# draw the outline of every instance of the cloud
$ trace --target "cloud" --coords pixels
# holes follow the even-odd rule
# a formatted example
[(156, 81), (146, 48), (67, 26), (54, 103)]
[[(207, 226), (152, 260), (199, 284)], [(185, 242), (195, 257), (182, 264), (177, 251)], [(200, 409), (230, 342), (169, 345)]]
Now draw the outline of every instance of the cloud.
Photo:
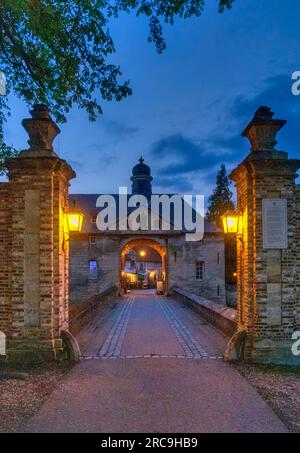
[(163, 138), (154, 143), (151, 149), (151, 153), (154, 158), (159, 158), (163, 165), (158, 170), (159, 175), (176, 175), (192, 173), (198, 170), (207, 170), (229, 160), (230, 154), (226, 153), (209, 152), (206, 145), (206, 142), (202, 143), (178, 133)]
[(238, 96), (234, 101), (231, 109), (231, 113), (235, 118), (239, 118), (240, 121), (249, 121), (259, 106), (264, 105), (270, 105), (274, 111), (274, 109), (280, 110), (277, 112), (280, 116), (282, 113), (290, 113), (296, 106), (298, 103), (298, 113), (300, 110), (300, 104), (292, 94), (291, 89), (292, 83), (290, 75), (284, 74), (271, 77), (264, 81), (264, 89), (258, 93), (249, 97), (245, 96)]
[(228, 154), (226, 161), (228, 161), (236, 159), (238, 153), (242, 150), (247, 150), (247, 144), (246, 139), (242, 138), (240, 134), (238, 134), (219, 136), (216, 133), (207, 144), (207, 147), (211, 150), (216, 149), (220, 153)]
[(287, 151), (299, 148), (299, 132), (300, 98), (292, 95), (291, 88), (292, 84), (291, 75), (284, 74), (272, 77), (265, 80), (263, 90), (251, 96), (238, 96), (234, 101), (229, 112), (232, 119), (241, 132), (253, 116), (256, 110), (262, 105), (266, 105), (272, 108), (276, 118), (287, 119), (287, 124), (279, 136), (280, 143)]
[(85, 159), (84, 165), (80, 164), (81, 165), (77, 170), (82, 170), (86, 173), (92, 174), (101, 172), (108, 169), (110, 167), (117, 161), (116, 153), (109, 150), (105, 150), (105, 146), (102, 144), (92, 143), (86, 146), (85, 155), (89, 157)]
[(105, 147), (104, 144), (94, 143), (92, 143), (87, 146), (88, 148), (88, 152), (97, 153), (103, 153), (105, 151)]
[[(249, 150), (249, 142), (240, 136), (242, 132), (250, 121), (259, 107), (263, 105), (269, 106), (275, 113), (275, 117), (289, 120), (281, 135), (279, 139), (289, 145), (299, 143), (298, 129), (299, 127), (300, 99), (292, 95), (291, 90), (292, 83), (290, 74), (282, 74), (265, 79), (257, 90), (242, 96), (239, 95), (234, 98), (229, 106), (225, 106), (225, 111), (226, 115), (222, 114), (222, 119), (215, 131), (212, 132), (206, 141), (206, 147), (212, 150), (214, 146), (219, 151), (229, 151), (236, 159), (242, 152), (244, 156)], [(210, 107), (215, 108), (214, 102)], [(221, 103), (219, 98), (216, 103)]]
[(115, 138), (119, 139), (123, 139), (126, 137), (130, 137), (134, 136), (139, 132), (139, 128), (127, 126), (127, 125), (118, 121), (112, 120), (104, 120), (102, 124), (106, 131), (107, 132)]
[[(181, 181), (184, 188), (186, 178), (190, 178), (189, 186), (192, 185), (192, 181), (196, 173), (209, 180), (223, 161), (228, 168), (233, 167), (246, 156), (249, 151), (249, 142), (240, 136), (242, 132), (253, 116), (256, 110), (262, 105), (269, 105), (275, 113), (275, 117), (287, 119), (288, 123), (279, 137), (280, 143), (279, 147), (288, 150), (297, 150), (299, 146), (299, 127), (300, 99), (292, 95), (291, 90), (292, 81), (290, 75), (284, 74), (265, 79), (262, 89), (246, 96), (237, 96), (230, 105), (224, 106), (226, 113), (221, 123), (218, 123), (208, 136), (199, 138), (191, 138), (182, 133), (178, 133), (166, 136), (153, 143), (150, 154), (159, 161), (158, 175), (165, 177), (164, 182), (165, 187), (169, 182), (172, 187)], [(176, 177), (173, 185), (171, 176)]]
[(178, 177), (175, 179), (171, 176), (162, 176), (157, 179), (157, 186), (162, 189), (163, 189), (163, 192), (168, 193), (187, 193), (192, 192), (193, 188), (193, 185), (191, 181), (185, 177)]

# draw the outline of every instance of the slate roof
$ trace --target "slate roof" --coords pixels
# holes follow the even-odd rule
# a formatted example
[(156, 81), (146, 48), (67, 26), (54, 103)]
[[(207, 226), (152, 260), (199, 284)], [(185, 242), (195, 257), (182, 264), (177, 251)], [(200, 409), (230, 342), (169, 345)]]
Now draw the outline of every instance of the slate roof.
[[(91, 223), (91, 217), (98, 214), (102, 208), (96, 207), (96, 201), (100, 194), (69, 194), (69, 200), (70, 212), (73, 206), (85, 215), (82, 228), (82, 233), (94, 234), (101, 233), (98, 229), (95, 223)], [(204, 227), (205, 233), (218, 233), (222, 232), (219, 228), (205, 220), (204, 221)], [(116, 204), (117, 222), (119, 218), (118, 206), (118, 202), (119, 194), (109, 194), (114, 197), (116, 201)], [(174, 218), (174, 214), (173, 205), (171, 205), (171, 224), (172, 222), (172, 218)], [(133, 211), (137, 208), (128, 208), (128, 213)], [(187, 232), (184, 228), (181, 232), (185, 233)], [(175, 194), (163, 194), (171, 196)], [(196, 214), (195, 210), (192, 214)], [(162, 235), (165, 231), (161, 231)], [(162, 195), (161, 193), (156, 195)], [(130, 194), (128, 197), (132, 196)], [(184, 203), (183, 198), (182, 201)]]

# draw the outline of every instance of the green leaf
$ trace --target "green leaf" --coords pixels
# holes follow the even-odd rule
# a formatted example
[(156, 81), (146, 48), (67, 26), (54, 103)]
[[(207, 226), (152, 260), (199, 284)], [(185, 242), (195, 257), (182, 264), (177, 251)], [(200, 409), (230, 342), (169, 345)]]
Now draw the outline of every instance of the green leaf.
[[(149, 41), (154, 43), (159, 54), (165, 50), (166, 44), (163, 34), (163, 22), (173, 24), (176, 17), (187, 18), (201, 15), (205, 4), (204, 0), (54, 0), (0, 0), (0, 69), (5, 73), (9, 89), (29, 104), (42, 102), (48, 105), (56, 121), (64, 121), (66, 114), (74, 104), (87, 111), (90, 119), (94, 120), (102, 111), (101, 105), (103, 100), (120, 101), (133, 93), (127, 80), (122, 82), (122, 73), (118, 66), (111, 63), (111, 56), (115, 51), (114, 44), (108, 28), (112, 15), (115, 19), (122, 13), (133, 13), (138, 16), (146, 16), (149, 21)], [(220, 13), (231, 7), (234, 0), (216, 0)]]

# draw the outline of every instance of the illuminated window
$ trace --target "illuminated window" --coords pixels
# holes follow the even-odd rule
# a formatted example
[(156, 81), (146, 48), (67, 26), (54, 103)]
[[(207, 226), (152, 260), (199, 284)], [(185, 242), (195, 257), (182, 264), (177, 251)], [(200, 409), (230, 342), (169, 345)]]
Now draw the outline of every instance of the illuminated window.
[(196, 264), (196, 280), (203, 280), (204, 276), (205, 269), (205, 265), (204, 261), (197, 261)]
[(98, 215), (92, 215), (91, 219), (91, 223), (96, 224), (97, 216)]
[(93, 280), (97, 280), (98, 276), (98, 265), (96, 260), (90, 260), (89, 263), (89, 278)]

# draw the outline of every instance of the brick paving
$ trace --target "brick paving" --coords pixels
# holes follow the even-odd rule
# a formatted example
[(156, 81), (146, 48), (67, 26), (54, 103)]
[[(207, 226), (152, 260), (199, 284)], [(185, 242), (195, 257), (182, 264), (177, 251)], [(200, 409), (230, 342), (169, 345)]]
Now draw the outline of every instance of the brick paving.
[(287, 432), (287, 428), (247, 381), (232, 367), (221, 359), (227, 340), (199, 316), (182, 303), (171, 298), (156, 296), (152, 291), (134, 291), (117, 302), (116, 306), (101, 319), (97, 319), (78, 336), (83, 352), (82, 362), (74, 367), (67, 377), (48, 399), (42, 408), (20, 431), (25, 432), (85, 432), (114, 433), (143, 432), (147, 433), (164, 432), (170, 433), (217, 432)]
[(128, 301), (126, 301), (119, 316), (101, 348), (100, 349), (97, 355), (101, 357), (119, 357), (121, 354), (121, 350), (129, 321), (133, 302), (135, 297), (130, 297)]
[(170, 301), (165, 297), (157, 297), (153, 291), (137, 291), (123, 299), (119, 304), (119, 314), (107, 336), (96, 354), (91, 355), (87, 354), (83, 354), (83, 358), (87, 360), (102, 358), (189, 358), (200, 359), (204, 358), (217, 359), (222, 359), (221, 355), (216, 353), (212, 355), (208, 354), (199, 342), (193, 335), (182, 318), (182, 314), (180, 314), (179, 305), (175, 300)]
[(122, 350), (122, 356), (131, 357), (141, 356), (142, 357), (149, 357), (166, 356), (170, 357), (183, 356), (184, 352), (175, 335), (170, 324), (164, 315), (158, 302), (158, 298), (154, 296), (152, 292), (147, 292), (135, 292), (135, 301), (131, 317)]
[(193, 336), (187, 327), (180, 320), (176, 315), (175, 311), (171, 304), (170, 304), (165, 300), (159, 303), (161, 308), (169, 322), (176, 336), (184, 351), (186, 357), (191, 358), (198, 358), (207, 357), (208, 354)]

